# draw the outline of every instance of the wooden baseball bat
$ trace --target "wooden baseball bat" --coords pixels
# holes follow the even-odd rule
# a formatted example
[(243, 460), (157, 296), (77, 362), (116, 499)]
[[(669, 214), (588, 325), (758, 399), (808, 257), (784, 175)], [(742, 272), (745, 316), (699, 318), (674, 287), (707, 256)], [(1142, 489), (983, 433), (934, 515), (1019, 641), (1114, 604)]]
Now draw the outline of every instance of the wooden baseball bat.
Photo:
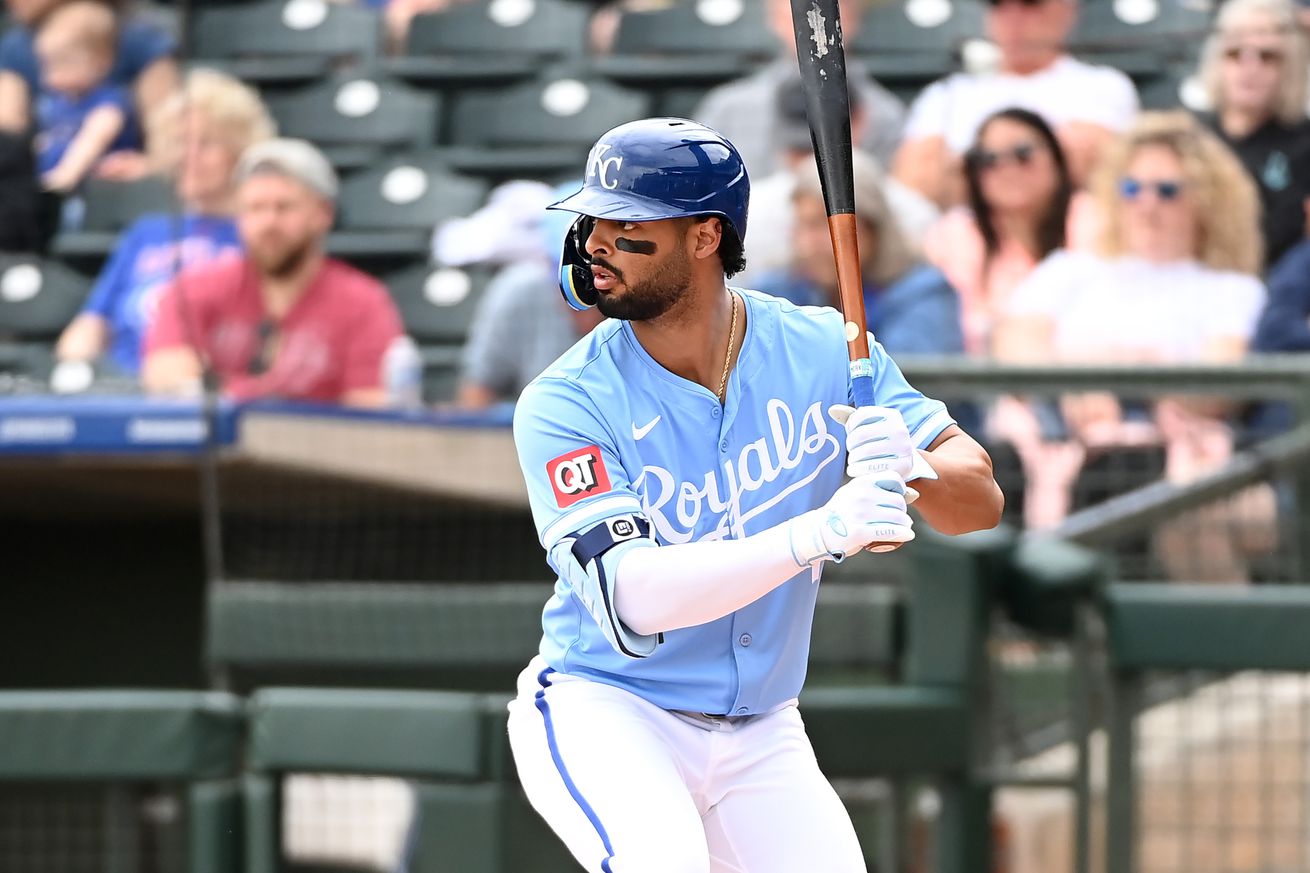
[(857, 407), (874, 405), (872, 376), (856, 228), (849, 96), (838, 0), (791, 0), (797, 55), (806, 100), (807, 116), (823, 192), (836, 265), (841, 308), (845, 321), (845, 332), (850, 360), (854, 402)]

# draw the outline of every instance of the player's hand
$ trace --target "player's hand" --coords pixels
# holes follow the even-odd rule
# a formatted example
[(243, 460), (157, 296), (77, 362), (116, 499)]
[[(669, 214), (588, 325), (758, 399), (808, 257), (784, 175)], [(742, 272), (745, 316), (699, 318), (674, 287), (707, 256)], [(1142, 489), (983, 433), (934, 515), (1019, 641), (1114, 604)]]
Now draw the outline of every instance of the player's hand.
[(825, 506), (797, 517), (791, 521), (790, 537), (793, 556), (802, 567), (820, 560), (842, 561), (845, 556), (864, 548), (878, 552), (890, 551), (914, 539), (913, 522), (907, 511), (907, 502), (915, 496), (898, 473), (888, 472), (855, 477), (837, 490)]
[(864, 475), (894, 472), (904, 479), (909, 479), (914, 468), (915, 448), (907, 427), (900, 412), (893, 408), (872, 406), (856, 408), (846, 405), (835, 405), (829, 408), (829, 415), (846, 429), (847, 475), (853, 479)]

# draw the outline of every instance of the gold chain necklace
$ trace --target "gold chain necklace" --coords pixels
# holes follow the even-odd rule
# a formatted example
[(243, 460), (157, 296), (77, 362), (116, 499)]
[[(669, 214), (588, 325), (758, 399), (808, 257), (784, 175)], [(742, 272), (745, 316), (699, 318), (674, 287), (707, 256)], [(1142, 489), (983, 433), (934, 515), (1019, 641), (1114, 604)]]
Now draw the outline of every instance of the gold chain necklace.
[(724, 402), (726, 385), (731, 364), (737, 326), (737, 296), (734, 292), (729, 291), (732, 302), (732, 312), (729, 341), (720, 382), (716, 395), (721, 403)]

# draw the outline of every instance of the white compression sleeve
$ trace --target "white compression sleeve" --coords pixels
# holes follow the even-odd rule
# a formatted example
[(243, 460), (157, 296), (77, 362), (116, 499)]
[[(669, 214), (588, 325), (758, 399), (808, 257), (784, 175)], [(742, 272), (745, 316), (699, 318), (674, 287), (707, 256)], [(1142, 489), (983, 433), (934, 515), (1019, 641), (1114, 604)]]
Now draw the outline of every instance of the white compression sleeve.
[(748, 605), (804, 570), (808, 575), (811, 566), (800, 564), (793, 554), (788, 521), (743, 539), (680, 544), (631, 550), (621, 558), (616, 571), (615, 588), (616, 610), (623, 623), (635, 633), (646, 635), (707, 623)]

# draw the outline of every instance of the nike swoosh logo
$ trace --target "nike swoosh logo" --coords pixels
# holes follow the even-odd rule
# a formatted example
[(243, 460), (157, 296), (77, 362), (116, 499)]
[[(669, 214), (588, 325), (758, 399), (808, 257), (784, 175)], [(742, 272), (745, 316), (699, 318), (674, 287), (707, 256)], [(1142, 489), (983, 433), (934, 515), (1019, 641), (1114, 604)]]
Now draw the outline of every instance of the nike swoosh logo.
[(663, 415), (658, 415), (643, 427), (639, 427), (634, 423), (632, 427), (632, 434), (635, 441), (640, 441), (658, 424)]

